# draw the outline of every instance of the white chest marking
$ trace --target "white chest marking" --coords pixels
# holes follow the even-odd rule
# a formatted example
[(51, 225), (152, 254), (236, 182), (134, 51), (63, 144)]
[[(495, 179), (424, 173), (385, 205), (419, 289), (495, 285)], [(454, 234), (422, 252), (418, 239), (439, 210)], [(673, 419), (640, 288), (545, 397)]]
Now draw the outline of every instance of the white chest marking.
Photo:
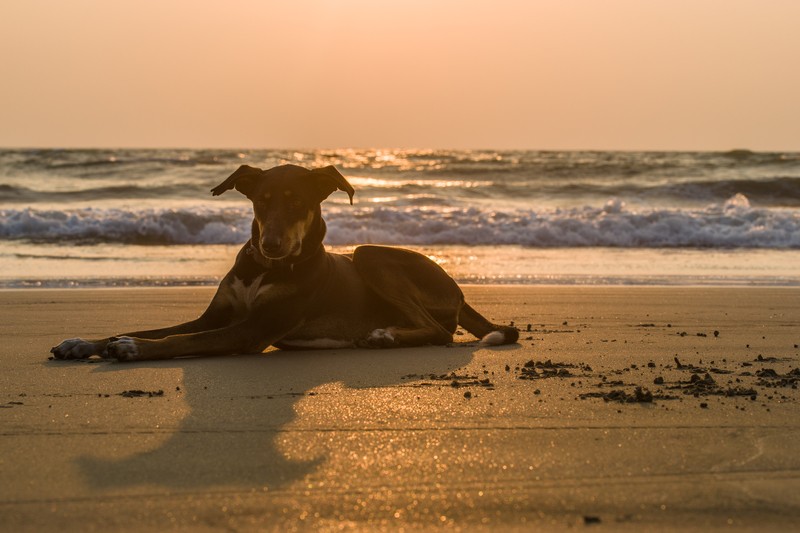
[(263, 294), (268, 292), (274, 285), (270, 284), (261, 285), (262, 274), (254, 278), (247, 286), (240, 278), (235, 278), (230, 286), (232, 294), (232, 303), (238, 308), (247, 311), (251, 309), (254, 304)]

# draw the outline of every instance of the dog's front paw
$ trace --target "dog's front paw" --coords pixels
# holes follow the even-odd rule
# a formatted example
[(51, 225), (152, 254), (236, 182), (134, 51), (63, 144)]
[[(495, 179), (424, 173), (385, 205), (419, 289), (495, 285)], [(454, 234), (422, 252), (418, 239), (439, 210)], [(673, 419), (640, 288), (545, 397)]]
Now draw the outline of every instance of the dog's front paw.
[(58, 345), (50, 349), (55, 359), (84, 359), (99, 354), (96, 343), (79, 338), (71, 338), (63, 341)]
[(122, 336), (113, 338), (108, 344), (104, 356), (110, 358), (116, 359), (119, 361), (134, 361), (139, 359), (140, 351), (134, 338)]
[(391, 328), (386, 329), (374, 329), (366, 339), (366, 346), (373, 348), (387, 348), (396, 346), (397, 344), (396, 340)]

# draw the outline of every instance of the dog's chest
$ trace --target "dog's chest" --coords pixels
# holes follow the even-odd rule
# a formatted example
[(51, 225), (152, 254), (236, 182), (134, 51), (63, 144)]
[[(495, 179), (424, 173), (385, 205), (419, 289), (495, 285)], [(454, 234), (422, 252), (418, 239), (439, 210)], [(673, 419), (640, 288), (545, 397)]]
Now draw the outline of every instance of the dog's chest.
[(247, 282), (235, 276), (227, 286), (226, 295), (230, 303), (238, 314), (244, 314), (249, 312), (256, 305), (277, 297), (286, 292), (286, 286), (282, 284), (272, 283), (263, 283), (263, 275), (260, 275)]

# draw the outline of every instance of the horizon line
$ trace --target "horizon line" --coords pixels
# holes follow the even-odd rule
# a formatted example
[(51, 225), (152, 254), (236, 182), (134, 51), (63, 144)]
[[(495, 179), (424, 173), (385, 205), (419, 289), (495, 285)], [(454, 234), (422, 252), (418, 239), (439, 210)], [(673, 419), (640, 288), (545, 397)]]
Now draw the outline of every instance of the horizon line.
[(143, 145), (95, 146), (86, 145), (64, 146), (15, 146), (0, 146), (1, 151), (23, 151), (52, 150), (56, 151), (129, 150), (210, 150), (255, 151), (267, 150), (272, 151), (415, 151), (451, 151), (474, 152), (619, 152), (642, 153), (792, 153), (800, 153), (800, 148), (790, 149), (756, 149), (741, 147), (736, 147), (724, 149), (700, 149), (650, 148), (646, 149), (632, 148), (493, 148), (489, 147), (479, 148), (453, 147), (391, 147), (387, 146), (379, 147), (350, 146), (292, 147), (217, 146), (147, 146)]

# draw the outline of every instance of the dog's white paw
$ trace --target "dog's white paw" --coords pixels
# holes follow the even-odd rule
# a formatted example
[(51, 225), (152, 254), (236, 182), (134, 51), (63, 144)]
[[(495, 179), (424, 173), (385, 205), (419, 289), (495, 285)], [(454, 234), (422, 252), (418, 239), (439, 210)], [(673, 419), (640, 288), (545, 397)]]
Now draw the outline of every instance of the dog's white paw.
[(114, 338), (106, 347), (106, 357), (117, 359), (119, 361), (132, 361), (138, 359), (139, 355), (139, 349), (134, 338), (122, 336)]
[(481, 338), (479, 344), (483, 346), (491, 346), (500, 345), (505, 343), (505, 335), (500, 331), (492, 331)]
[(381, 348), (386, 347), (391, 347), (396, 345), (396, 340), (390, 327), (389, 329), (376, 329), (372, 331), (366, 340), (367, 345), (371, 347)]
[(79, 338), (71, 338), (63, 341), (58, 345), (50, 349), (50, 351), (56, 359), (84, 359), (92, 356), (98, 354), (97, 347), (95, 343)]

